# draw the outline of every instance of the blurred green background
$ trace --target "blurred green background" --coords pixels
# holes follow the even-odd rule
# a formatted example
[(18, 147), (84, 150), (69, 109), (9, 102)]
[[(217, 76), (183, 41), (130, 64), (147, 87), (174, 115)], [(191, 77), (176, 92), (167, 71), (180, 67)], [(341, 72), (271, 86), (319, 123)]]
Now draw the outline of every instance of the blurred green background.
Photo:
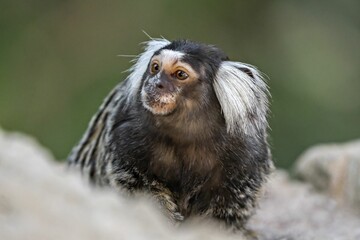
[(154, 37), (164, 36), (169, 39), (186, 38), (219, 46), (233, 59), (255, 65), (268, 76), (272, 95), (271, 138), (273, 153), (277, 166), (287, 168), (306, 147), (319, 142), (344, 141), (360, 137), (360, 1), (221, 1), (159, 1), (140, 0), (136, 1), (87, 1), (73, 0), (52, 1), (10, 0), (0, 2), (0, 126), (6, 129), (26, 132), (36, 137), (44, 145), (50, 148), (58, 159), (64, 159), (74, 144), (79, 140), (89, 121), (108, 92), (127, 75), (123, 71), (130, 67), (129, 59), (116, 56), (120, 54), (138, 54), (141, 50), (139, 43), (148, 40), (142, 29)]

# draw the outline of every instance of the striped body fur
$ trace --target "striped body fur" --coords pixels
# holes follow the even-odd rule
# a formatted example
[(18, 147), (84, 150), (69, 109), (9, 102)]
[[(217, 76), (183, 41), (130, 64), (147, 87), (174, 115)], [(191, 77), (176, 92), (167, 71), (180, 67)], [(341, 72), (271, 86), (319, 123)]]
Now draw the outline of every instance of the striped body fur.
[(74, 147), (68, 159), (70, 166), (78, 167), (91, 182), (99, 186), (110, 186), (120, 191), (148, 193), (155, 197), (174, 221), (181, 221), (192, 216), (208, 216), (222, 221), (228, 226), (241, 230), (248, 219), (253, 213), (263, 185), (273, 166), (267, 140), (268, 89), (259, 72), (250, 65), (230, 61), (222, 51), (212, 46), (181, 40), (170, 42), (164, 39), (156, 39), (148, 42), (144, 52), (137, 58), (129, 76), (126, 80), (115, 87), (105, 100), (97, 113), (92, 119), (87, 130), (78, 145)]

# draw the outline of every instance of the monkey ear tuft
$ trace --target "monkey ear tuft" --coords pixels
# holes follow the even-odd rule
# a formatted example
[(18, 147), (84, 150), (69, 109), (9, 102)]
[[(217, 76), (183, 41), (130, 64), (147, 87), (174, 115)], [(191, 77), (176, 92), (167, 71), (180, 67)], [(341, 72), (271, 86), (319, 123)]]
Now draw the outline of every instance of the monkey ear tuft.
[(254, 79), (254, 75), (252, 71), (249, 67), (240, 67), (238, 68), (241, 72), (242, 71), (248, 75), (250, 77)]
[(250, 65), (238, 62), (224, 61), (219, 68), (214, 83), (214, 89), (222, 110), (226, 122), (227, 130), (229, 134), (259, 135), (264, 132), (268, 126), (267, 120), (268, 104), (268, 91), (267, 86), (260, 72), (254, 67)]
[(131, 62), (135, 62), (134, 64), (129, 70), (131, 73), (127, 79), (128, 94), (127, 103), (129, 103), (134, 100), (138, 91), (141, 86), (141, 84), (142, 78), (147, 69), (149, 62), (151, 58), (155, 52), (169, 44), (171, 42), (163, 38), (159, 39), (154, 38), (149, 41), (144, 42), (145, 47), (144, 52), (139, 55)]

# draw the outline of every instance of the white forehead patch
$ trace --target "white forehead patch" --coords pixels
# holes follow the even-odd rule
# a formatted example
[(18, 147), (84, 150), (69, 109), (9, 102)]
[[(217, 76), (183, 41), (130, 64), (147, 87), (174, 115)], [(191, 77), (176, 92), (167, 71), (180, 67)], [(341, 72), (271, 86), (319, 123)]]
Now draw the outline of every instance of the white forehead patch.
[(159, 57), (163, 63), (168, 63), (173, 62), (177, 60), (180, 60), (185, 54), (182, 52), (175, 51), (167, 49), (165, 49), (161, 51)]
[(169, 72), (174, 71), (174, 67), (178, 67), (180, 66), (184, 69), (186, 70), (187, 74), (188, 74), (193, 78), (198, 78), (199, 74), (193, 69), (191, 65), (187, 63), (182, 61), (184, 56), (186, 55), (185, 53), (177, 51), (166, 49), (164, 49), (160, 51), (159, 55), (154, 56), (153, 60), (158, 61), (159, 61), (161, 66), (162, 70), (169, 71)]

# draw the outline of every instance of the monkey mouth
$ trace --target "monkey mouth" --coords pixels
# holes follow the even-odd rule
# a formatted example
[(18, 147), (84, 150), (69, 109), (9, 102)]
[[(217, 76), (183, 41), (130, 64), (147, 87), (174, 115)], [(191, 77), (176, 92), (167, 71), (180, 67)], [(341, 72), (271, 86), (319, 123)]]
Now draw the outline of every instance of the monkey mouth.
[(141, 93), (141, 100), (144, 107), (152, 113), (156, 115), (167, 115), (171, 113), (175, 110), (176, 106), (176, 99), (174, 95), (169, 93), (165, 94), (166, 93), (160, 94), (162, 93), (148, 93), (143, 89)]

